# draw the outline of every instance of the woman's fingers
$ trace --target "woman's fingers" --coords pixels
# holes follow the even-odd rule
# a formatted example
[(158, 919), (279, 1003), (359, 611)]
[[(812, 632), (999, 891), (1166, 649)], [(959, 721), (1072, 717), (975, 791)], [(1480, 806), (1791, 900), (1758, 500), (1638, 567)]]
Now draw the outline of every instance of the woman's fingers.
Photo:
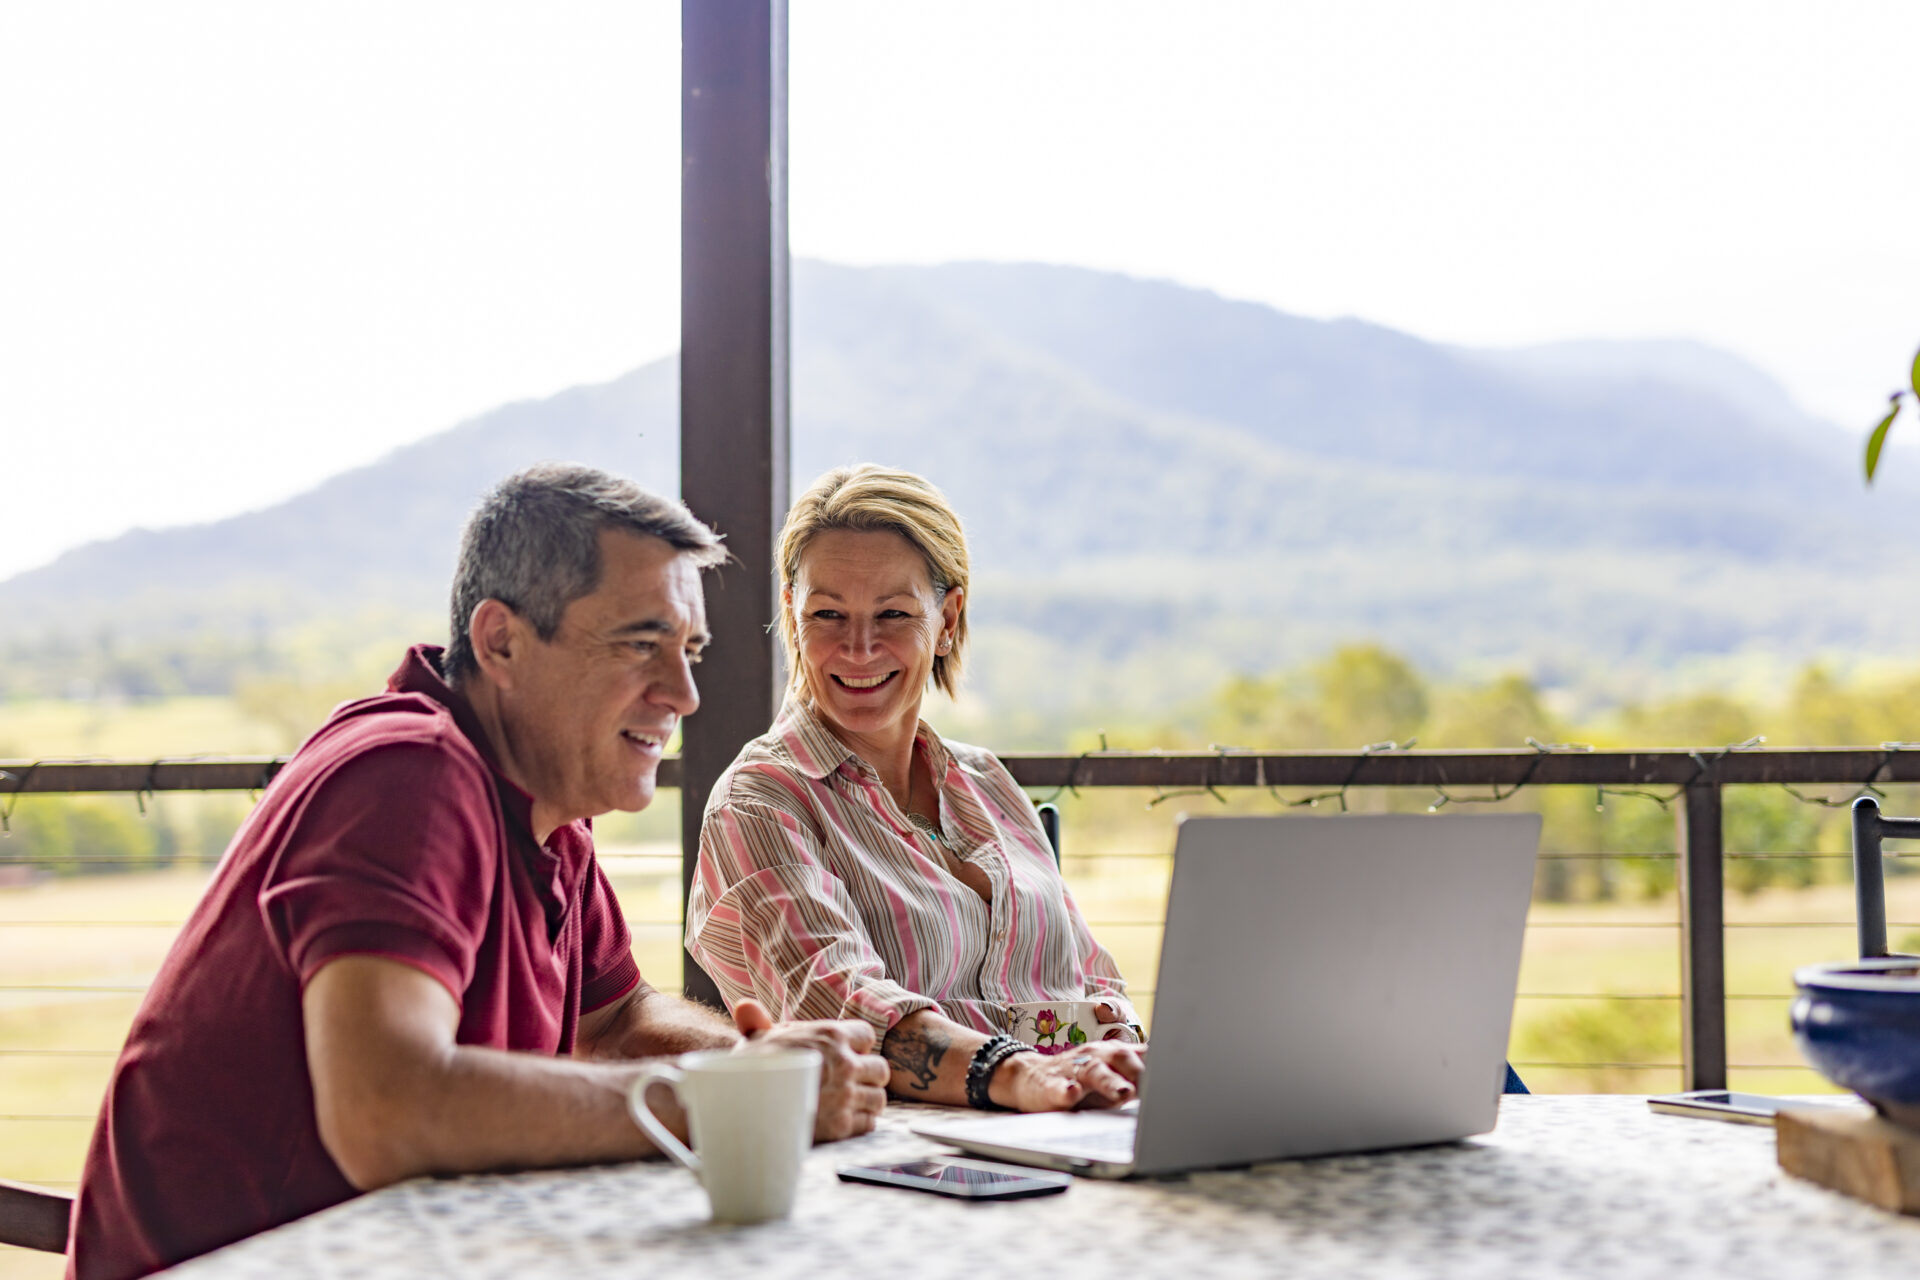
[(1118, 1106), (1136, 1097), (1142, 1065), (1130, 1046), (1089, 1046), (1080, 1052), (1049, 1057), (1043, 1066), (1030, 1077), (1032, 1092), (1022, 1100), (1022, 1110), (1035, 1111)]
[(1112, 1044), (1108, 1046), (1103, 1062), (1106, 1067), (1136, 1086), (1144, 1074), (1144, 1046)]
[(1083, 1093), (1060, 1057), (1041, 1058), (1033, 1054), (1019, 1054), (1013, 1060), (1021, 1063), (1020, 1090), (1010, 1101), (1019, 1111), (1038, 1112), (1072, 1109), (1079, 1101)]
[(1087, 1101), (1082, 1105), (1119, 1105), (1132, 1100), (1136, 1091), (1136, 1085), (1108, 1064), (1096, 1062), (1087, 1065), (1080, 1077), (1080, 1083), (1087, 1094)]
[(1096, 1051), (1083, 1052), (1070, 1060), (1074, 1079), (1084, 1093), (1080, 1106), (1109, 1106), (1123, 1104), (1135, 1096), (1140, 1066), (1132, 1055), (1115, 1047), (1109, 1047)]

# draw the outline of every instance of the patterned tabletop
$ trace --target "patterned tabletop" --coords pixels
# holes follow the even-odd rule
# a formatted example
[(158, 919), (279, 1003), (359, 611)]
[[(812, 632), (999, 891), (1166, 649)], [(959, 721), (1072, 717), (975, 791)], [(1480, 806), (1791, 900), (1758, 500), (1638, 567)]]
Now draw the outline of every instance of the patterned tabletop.
[(1064, 1196), (975, 1204), (835, 1179), (837, 1165), (909, 1158), (938, 1149), (906, 1131), (912, 1118), (935, 1108), (891, 1107), (878, 1133), (812, 1153), (792, 1219), (748, 1228), (710, 1225), (702, 1192), (685, 1171), (660, 1163), (405, 1183), (232, 1246), (168, 1273), (184, 1277), (501, 1277), (813, 1277), (858, 1272), (975, 1279), (1013, 1274), (1156, 1276), (1580, 1277), (1911, 1277), (1920, 1263), (1920, 1220), (1898, 1218), (1789, 1177), (1776, 1167), (1771, 1129), (1652, 1114), (1640, 1097), (1508, 1097), (1495, 1133), (1466, 1142), (1401, 1152), (1295, 1161), (1132, 1184), (1079, 1180)]

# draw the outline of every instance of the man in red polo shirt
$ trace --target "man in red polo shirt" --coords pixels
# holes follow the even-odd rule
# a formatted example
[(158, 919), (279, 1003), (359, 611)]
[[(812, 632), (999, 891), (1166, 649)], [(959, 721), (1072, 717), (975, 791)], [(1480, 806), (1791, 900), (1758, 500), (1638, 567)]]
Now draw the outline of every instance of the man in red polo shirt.
[(621, 910), (593, 854), (590, 817), (649, 804), (664, 743), (698, 700), (691, 669), (706, 642), (700, 572), (724, 558), (717, 537), (677, 504), (587, 468), (544, 466), (509, 479), (486, 498), (467, 526), (454, 585), (452, 644), (410, 650), (384, 695), (341, 706), (275, 779), (233, 842), (147, 994), (113, 1073), (76, 1198), (68, 1275), (84, 1280), (132, 1278), (409, 1176), (629, 1159), (653, 1151), (625, 1111), (633, 1058), (739, 1044), (744, 1035), (821, 1049), (824, 1067), (816, 1137), (826, 1141), (871, 1129), (890, 1073), (864, 1023), (771, 1024), (763, 1008), (743, 1002), (733, 1021), (650, 988), (635, 967)]

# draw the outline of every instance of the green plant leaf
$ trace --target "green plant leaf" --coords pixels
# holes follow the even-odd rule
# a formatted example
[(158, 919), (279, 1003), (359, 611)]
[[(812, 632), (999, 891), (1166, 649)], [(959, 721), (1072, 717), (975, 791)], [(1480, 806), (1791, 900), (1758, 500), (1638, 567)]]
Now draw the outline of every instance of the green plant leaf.
[[(1891, 398), (1892, 402), (1889, 411), (1872, 432), (1867, 445), (1865, 457), (1865, 475), (1867, 483), (1872, 483), (1887, 434), (1900, 409), (1900, 393), (1895, 393)], [(1916, 377), (1920, 377), (1920, 365), (1917, 365)]]
[(1910, 383), (1916, 397), (1920, 399), (1920, 349), (1916, 351), (1910, 375)]

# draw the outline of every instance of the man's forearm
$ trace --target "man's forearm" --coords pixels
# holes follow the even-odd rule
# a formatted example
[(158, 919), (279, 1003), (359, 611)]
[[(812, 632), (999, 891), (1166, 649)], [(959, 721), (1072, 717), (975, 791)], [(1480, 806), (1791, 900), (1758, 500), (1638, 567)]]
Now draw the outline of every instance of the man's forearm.
[[(652, 1148), (627, 1113), (626, 1095), (639, 1069), (630, 1065), (591, 1063), (454, 1043), (459, 1009), (444, 986), (417, 970), (378, 957), (346, 956), (329, 963), (310, 980), (302, 1002), (309, 1070), (314, 1086), (315, 1115), (323, 1143), (349, 1181), (364, 1190), (428, 1172), (455, 1173), (617, 1160), (647, 1154)], [(678, 1119), (662, 1095), (663, 1119)]]
[[(369, 1190), (424, 1173), (461, 1173), (612, 1161), (648, 1154), (654, 1149), (628, 1114), (628, 1096), (643, 1068), (637, 1064), (564, 1058), (455, 1043), (460, 1011), (449, 990), (424, 972), (385, 958), (353, 955), (328, 962), (309, 981), (301, 1004), (316, 1118), (325, 1149), (355, 1188)], [(881, 1063), (868, 1055), (872, 1034), (864, 1023), (803, 1023), (772, 1027), (763, 1008), (750, 1003), (741, 1005), (741, 1025), (777, 1044), (810, 1049), (821, 1054), (822, 1080), (815, 1139), (829, 1141), (869, 1131), (883, 1103)], [(642, 1056), (737, 1044), (740, 1035), (710, 1011), (649, 991), (635, 1000), (595, 1011), (582, 1020), (581, 1045), (625, 1046)], [(669, 1090), (651, 1091), (659, 1118), (684, 1141), (686, 1120)]]
[[(654, 1154), (655, 1148), (631, 1119), (626, 1099), (638, 1067), (581, 1062), (468, 1046), (455, 1049), (430, 1087), (432, 1093), (409, 1146), (415, 1169), (393, 1171), (403, 1177), (419, 1172), (456, 1173), (605, 1162)], [(685, 1123), (666, 1090), (654, 1090), (663, 1120), (685, 1140)]]
[(620, 1060), (671, 1055), (705, 1049), (734, 1047), (742, 1039), (726, 1016), (696, 1003), (658, 992), (644, 981), (626, 996), (607, 1024), (591, 1041), (583, 1040), (576, 1052), (577, 1057), (598, 1060)]

